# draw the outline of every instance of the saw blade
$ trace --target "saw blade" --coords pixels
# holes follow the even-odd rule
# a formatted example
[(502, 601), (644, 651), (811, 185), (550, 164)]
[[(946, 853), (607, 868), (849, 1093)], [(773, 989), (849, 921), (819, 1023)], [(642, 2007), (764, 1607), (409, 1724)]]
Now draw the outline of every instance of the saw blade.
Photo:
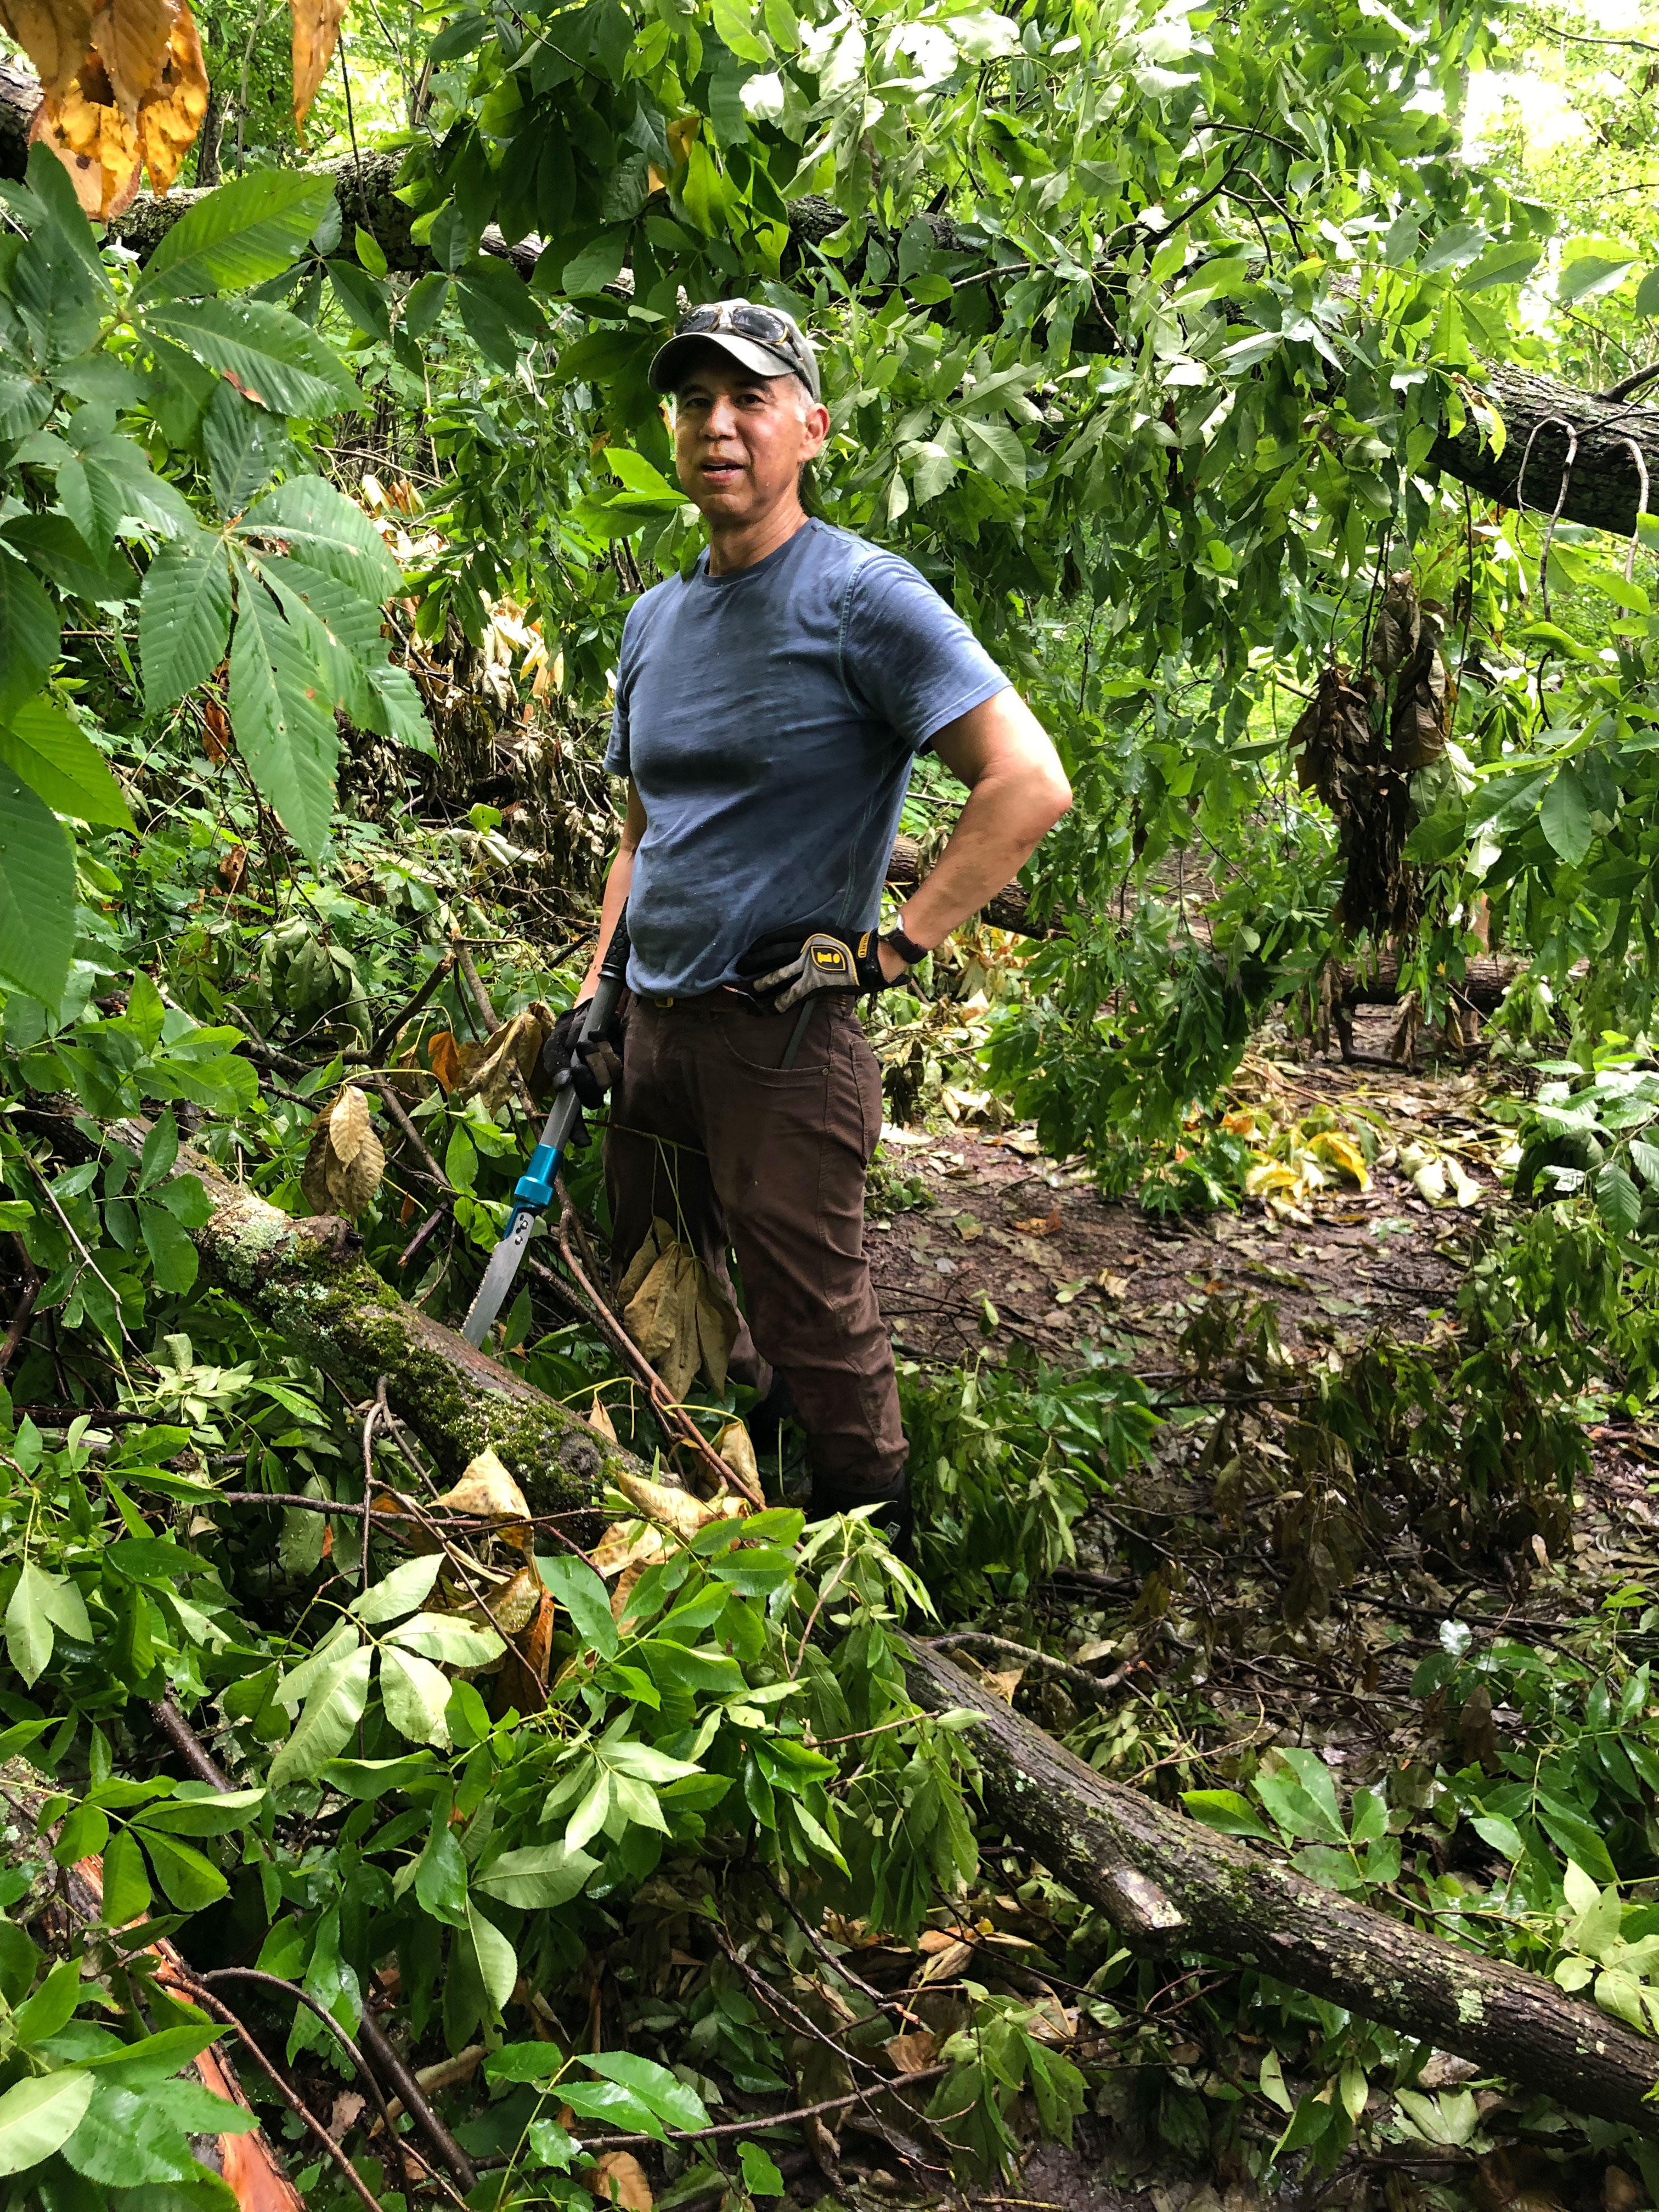
[(460, 1334), (479, 1349), (504, 1304), (536, 1225), (537, 1216), (526, 1210), (515, 1214), (507, 1231), (491, 1256)]

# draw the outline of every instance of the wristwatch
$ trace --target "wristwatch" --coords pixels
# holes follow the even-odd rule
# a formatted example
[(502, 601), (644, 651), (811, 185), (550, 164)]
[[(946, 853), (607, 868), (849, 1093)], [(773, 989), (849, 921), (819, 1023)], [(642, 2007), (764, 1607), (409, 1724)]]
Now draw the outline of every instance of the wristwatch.
[(908, 967), (914, 967), (928, 957), (928, 948), (922, 947), (905, 933), (902, 927), (896, 926), (884, 935), (881, 941), (893, 948)]

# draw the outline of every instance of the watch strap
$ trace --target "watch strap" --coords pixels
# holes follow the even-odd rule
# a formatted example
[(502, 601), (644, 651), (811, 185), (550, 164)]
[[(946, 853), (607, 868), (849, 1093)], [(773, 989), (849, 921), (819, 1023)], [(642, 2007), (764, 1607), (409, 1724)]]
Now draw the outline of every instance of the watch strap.
[(928, 949), (920, 945), (904, 933), (902, 927), (896, 926), (885, 934), (883, 940), (895, 950), (908, 966), (914, 967), (928, 957)]

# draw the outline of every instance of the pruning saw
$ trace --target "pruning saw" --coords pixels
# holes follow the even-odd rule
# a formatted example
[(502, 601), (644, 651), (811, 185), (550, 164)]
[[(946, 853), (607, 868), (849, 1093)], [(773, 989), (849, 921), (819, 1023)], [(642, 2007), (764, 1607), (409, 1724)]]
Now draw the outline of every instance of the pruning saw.
[[(476, 1347), (480, 1347), (506, 1300), (540, 1216), (553, 1200), (555, 1184), (569, 1139), (580, 1122), (582, 1105), (568, 1083), (562, 1089), (514, 1195), (514, 1206), (506, 1231), (489, 1261), (460, 1334)], [(581, 1035), (583, 1042), (599, 1041), (609, 1028), (623, 986), (629, 947), (625, 909), (610, 941)]]

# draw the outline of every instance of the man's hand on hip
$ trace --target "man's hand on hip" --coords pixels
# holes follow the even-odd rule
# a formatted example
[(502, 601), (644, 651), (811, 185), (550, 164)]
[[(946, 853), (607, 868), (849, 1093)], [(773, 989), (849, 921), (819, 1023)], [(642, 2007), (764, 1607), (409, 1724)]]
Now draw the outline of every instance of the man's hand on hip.
[(896, 973), (890, 974), (882, 955), (884, 949), (872, 930), (850, 939), (828, 932), (816, 932), (805, 939), (798, 955), (769, 972), (756, 978), (751, 987), (758, 996), (769, 999), (775, 1012), (788, 1011), (817, 991), (872, 993), (885, 989), (904, 972), (903, 963), (888, 950), (888, 957), (896, 963)]

